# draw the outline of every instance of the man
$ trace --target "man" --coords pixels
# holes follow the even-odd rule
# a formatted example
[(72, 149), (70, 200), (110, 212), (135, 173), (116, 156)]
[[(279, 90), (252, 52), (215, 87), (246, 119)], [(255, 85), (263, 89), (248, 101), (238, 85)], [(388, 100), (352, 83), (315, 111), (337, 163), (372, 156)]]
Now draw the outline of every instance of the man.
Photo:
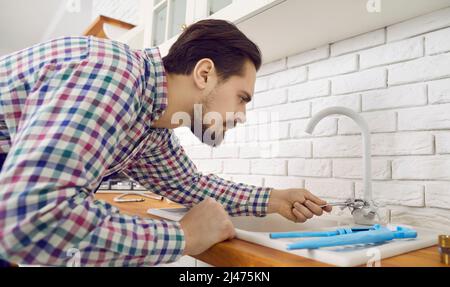
[[(5, 156), (0, 175), (0, 257), (7, 261), (28, 264), (65, 265), (74, 249), (79, 253), (81, 265), (110, 266), (129, 266), (152, 265), (176, 261), (183, 255), (197, 255), (220, 241), (235, 237), (234, 230), (228, 216), (243, 215), (264, 216), (269, 213), (278, 213), (295, 222), (302, 222), (325, 211), (331, 211), (331, 207), (320, 208), (325, 202), (303, 189), (280, 190), (235, 183), (218, 177), (199, 173), (178, 142), (172, 130), (182, 125), (188, 125), (202, 141), (213, 146), (219, 144), (227, 127), (245, 121), (245, 106), (252, 98), (256, 74), (262, 63), (259, 48), (232, 24), (218, 20), (204, 20), (188, 27), (171, 48), (169, 54), (162, 60), (158, 48), (134, 50), (121, 43), (89, 37), (66, 37), (43, 43), (7, 56), (0, 58), (0, 153)], [(124, 215), (110, 205), (94, 199), (94, 194), (103, 179), (120, 171), (150, 190), (192, 208), (180, 222), (146, 219)], [(220, 115), (222, 120), (207, 121), (208, 114)], [(229, 113), (240, 115), (230, 118)]]

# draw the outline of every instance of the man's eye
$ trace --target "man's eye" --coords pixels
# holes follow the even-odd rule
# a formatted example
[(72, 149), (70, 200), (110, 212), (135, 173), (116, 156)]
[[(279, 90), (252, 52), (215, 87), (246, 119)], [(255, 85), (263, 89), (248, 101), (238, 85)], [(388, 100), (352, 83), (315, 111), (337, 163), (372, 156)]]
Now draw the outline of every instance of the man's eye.
[(246, 97), (240, 97), (241, 101), (240, 99), (241, 103), (245, 103), (244, 102), (246, 103), (251, 102), (249, 101), (251, 100)]

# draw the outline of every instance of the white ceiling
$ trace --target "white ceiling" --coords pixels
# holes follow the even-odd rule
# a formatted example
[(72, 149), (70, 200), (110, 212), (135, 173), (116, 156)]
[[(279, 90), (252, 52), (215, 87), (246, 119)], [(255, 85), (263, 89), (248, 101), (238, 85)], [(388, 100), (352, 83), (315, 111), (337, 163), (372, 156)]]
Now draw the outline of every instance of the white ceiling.
[(78, 6), (67, 6), (68, 0), (0, 0), (0, 56), (15, 51), (25, 48), (32, 45), (55, 37), (69, 35), (80, 35), (88, 26), (92, 20), (92, 0), (79, 0), (80, 8), (78, 12), (75, 8)]

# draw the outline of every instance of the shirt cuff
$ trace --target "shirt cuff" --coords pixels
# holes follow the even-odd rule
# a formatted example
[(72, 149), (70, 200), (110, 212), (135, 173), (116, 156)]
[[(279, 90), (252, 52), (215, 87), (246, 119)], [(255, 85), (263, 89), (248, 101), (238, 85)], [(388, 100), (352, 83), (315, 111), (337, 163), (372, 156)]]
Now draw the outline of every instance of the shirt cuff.
[(183, 256), (184, 251), (186, 242), (185, 241), (185, 235), (180, 223), (179, 222), (162, 220), (158, 221), (155, 234), (156, 236), (155, 244), (150, 256), (156, 260), (152, 260), (154, 264), (158, 264), (169, 263), (177, 261)]
[(268, 204), (272, 188), (262, 187), (256, 187), (250, 194), (247, 205), (247, 214), (259, 217), (263, 217), (267, 215)]

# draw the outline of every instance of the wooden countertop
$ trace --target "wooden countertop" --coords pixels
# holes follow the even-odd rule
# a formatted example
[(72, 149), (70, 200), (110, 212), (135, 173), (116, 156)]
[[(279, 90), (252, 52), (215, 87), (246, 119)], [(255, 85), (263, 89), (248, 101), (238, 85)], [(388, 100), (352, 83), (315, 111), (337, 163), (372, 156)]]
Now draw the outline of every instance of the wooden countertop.
[[(203, 253), (194, 257), (213, 266), (240, 267), (244, 266), (251, 267), (255, 266), (262, 267), (285, 266), (308, 267), (320, 267), (331, 266), (324, 263), (301, 257), (237, 239), (233, 239), (215, 245)], [(436, 246), (431, 247), (385, 259), (381, 261), (381, 266), (386, 267), (445, 267), (446, 265), (440, 263), (440, 257)], [(174, 207), (180, 206), (174, 203), (169, 203), (165, 201), (159, 201), (146, 198), (144, 202), (124, 203), (116, 203), (112, 199), (119, 194), (105, 193), (97, 193), (96, 198), (107, 202), (119, 208), (122, 213), (130, 215), (136, 215), (142, 217), (157, 218), (146, 213), (148, 208)], [(136, 197), (136, 195), (130, 195), (130, 197)]]

